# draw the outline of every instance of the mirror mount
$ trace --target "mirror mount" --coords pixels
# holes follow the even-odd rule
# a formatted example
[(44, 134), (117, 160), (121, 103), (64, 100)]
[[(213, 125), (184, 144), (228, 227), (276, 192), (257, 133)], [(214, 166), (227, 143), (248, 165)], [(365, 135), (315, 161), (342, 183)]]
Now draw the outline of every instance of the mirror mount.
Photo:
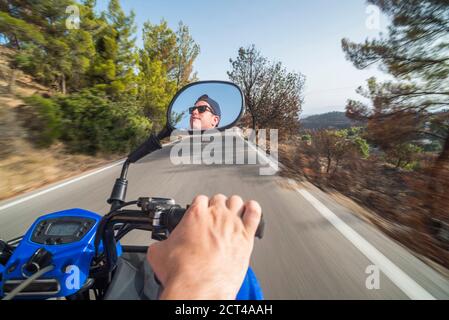
[(116, 179), (110, 198), (106, 202), (111, 205), (111, 211), (113, 211), (120, 207), (125, 202), (128, 183), (127, 176), (128, 169), (130, 164), (134, 163), (151, 153), (162, 148), (160, 141), (161, 140), (167, 137), (169, 137), (173, 129), (166, 125), (157, 135), (151, 134), (149, 138), (136, 149), (129, 154), (122, 167), (120, 178)]
[[(191, 89), (191, 87), (196, 86), (196, 88), (204, 88), (195, 93), (195, 98), (202, 94), (214, 86), (221, 86), (220, 91), (222, 87), (231, 88), (233, 101), (226, 99), (227, 103), (222, 108), (226, 106), (239, 106), (241, 109), (235, 109), (234, 117), (222, 126), (214, 129), (222, 131), (235, 125), (243, 115), (245, 111), (245, 105), (242, 91), (236, 84), (226, 81), (212, 80), (214, 81), (201, 81), (190, 83), (178, 91), (170, 103), (167, 110), (167, 121), (165, 127), (157, 134), (152, 133), (147, 140), (136, 149), (129, 154), (123, 165), (120, 177), (116, 180), (110, 197), (107, 201), (111, 206), (111, 211), (116, 210), (125, 203), (126, 193), (128, 184), (127, 175), (129, 165), (136, 162), (151, 153), (162, 148), (161, 140), (170, 136), (172, 132), (176, 129), (172, 117), (172, 113), (175, 103), (187, 89)], [(190, 135), (197, 133), (193, 129), (188, 130)], [(209, 130), (207, 130), (201, 130), (201, 135)], [(219, 111), (221, 107), (215, 103)], [(212, 102), (212, 109), (214, 100)], [(224, 110), (230, 110), (225, 108)]]
[(160, 141), (161, 140), (170, 136), (173, 131), (173, 128), (168, 124), (166, 124), (164, 128), (158, 133), (157, 137)]

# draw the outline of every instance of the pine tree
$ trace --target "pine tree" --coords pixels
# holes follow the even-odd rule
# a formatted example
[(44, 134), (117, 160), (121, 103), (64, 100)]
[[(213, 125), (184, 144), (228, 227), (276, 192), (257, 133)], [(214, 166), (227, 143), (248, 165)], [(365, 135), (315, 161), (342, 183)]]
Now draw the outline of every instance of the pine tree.
[(117, 96), (125, 88), (115, 81), (117, 77), (116, 64), (118, 53), (117, 32), (108, 22), (106, 14), (103, 11), (97, 18), (96, 16), (91, 21), (91, 33), (93, 38), (95, 49), (95, 54), (88, 73), (91, 86), (106, 93), (111, 97)]
[(35, 77), (39, 81), (46, 85), (50, 86), (61, 92), (66, 93), (67, 83), (73, 77), (75, 89), (81, 82), (81, 76), (88, 68), (90, 58), (93, 54), (93, 45), (89, 34), (82, 30), (68, 30), (66, 23), (67, 17), (66, 8), (76, 4), (70, 0), (60, 0), (25, 1), (9, 0), (1, 6), (0, 19), (0, 32), (8, 41), (8, 45), (20, 50), (15, 61), (16, 66), (21, 68)]
[(132, 36), (136, 31), (136, 27), (134, 22), (135, 16), (133, 10), (128, 17), (123, 11), (118, 0), (111, 0), (108, 7), (108, 18), (111, 25), (116, 30), (116, 37), (117, 49), (115, 65), (116, 65), (116, 77), (112, 84), (119, 92), (116, 93), (136, 93), (135, 80), (135, 76), (134, 71), (137, 64), (137, 55), (135, 51), (135, 42), (136, 38)]
[(0, 4), (0, 33), (3, 38), (3, 43), (10, 47), (17, 49), (21, 49), (21, 43), (28, 41), (33, 41), (38, 44), (42, 45), (45, 44), (45, 39), (44, 35), (37, 26), (27, 22), (20, 16), (17, 11), (18, 9), (12, 1), (2, 1)]
[[(348, 60), (361, 70), (375, 63), (394, 77), (394, 81), (379, 84), (373, 79), (369, 79), (367, 91), (360, 88), (359, 92), (371, 100), (372, 107), (357, 101), (349, 100), (347, 107), (347, 116), (368, 121), (368, 130), (372, 136), (382, 141), (387, 150), (411, 141), (419, 136), (428, 135), (440, 138), (443, 143), (443, 147), (435, 162), (430, 174), (431, 178), (426, 198), (432, 208), (432, 216), (449, 220), (447, 213), (449, 182), (449, 81), (449, 41), (447, 36), (449, 31), (449, 4), (447, 0), (410, 0), (406, 1), (386, 0), (369, 0), (368, 2), (377, 6), (392, 20), (386, 37), (373, 40), (367, 40), (362, 44), (353, 43), (346, 39), (342, 39), (342, 46)], [(439, 133), (431, 130), (436, 122), (440, 128)]]
[(185, 85), (197, 79), (196, 74), (192, 74), (193, 70), (193, 64), (200, 52), (200, 47), (194, 40), (190, 34), (189, 28), (180, 21), (176, 32), (169, 28), (166, 20), (161, 20), (160, 24), (154, 25), (149, 22), (145, 22), (143, 32), (144, 48), (150, 58), (161, 61), (167, 71), (168, 76), (170, 80), (175, 81), (178, 90)]
[(176, 48), (177, 38), (175, 32), (169, 28), (166, 20), (162, 20), (157, 26), (148, 21), (144, 23), (143, 30), (143, 48), (149, 59), (161, 61), (170, 77), (173, 78), (173, 73), (176, 66), (176, 59), (177, 52)]
[(449, 57), (448, 53), (449, 43), (447, 36), (449, 29), (449, 2), (442, 0), (435, 0), (421, 1), (415, 0), (403, 2), (396, 1), (370, 0), (369, 2), (380, 7), (383, 12), (391, 18), (388, 37), (374, 40), (367, 40), (361, 44), (353, 43), (346, 39), (342, 39), (342, 46), (347, 58), (359, 69), (363, 69), (373, 64), (379, 64), (380, 68), (391, 74), (396, 79), (383, 84), (378, 84), (373, 80), (369, 83), (368, 92), (359, 91), (370, 98), (373, 103), (372, 108), (356, 101), (350, 101), (347, 108), (349, 116), (369, 119), (377, 118), (381, 121), (399, 113), (414, 112), (422, 121), (413, 129), (417, 132), (423, 132), (425, 123), (437, 117), (448, 117), (448, 113), (434, 113), (449, 107), (449, 84), (447, 80), (449, 76)]
[[(158, 24), (154, 25), (149, 22), (145, 23), (143, 29), (143, 49), (139, 51), (139, 82), (138, 80), (139, 99), (146, 115), (158, 123), (160, 128), (165, 122), (165, 118), (166, 110), (171, 99), (177, 91), (183, 86), (196, 79), (195, 75), (192, 76), (193, 63), (199, 53), (199, 47), (194, 41), (190, 35), (188, 27), (180, 23), (178, 31), (176, 32), (169, 28), (167, 22), (163, 20)], [(154, 128), (159, 128), (156, 124)]]
[(178, 29), (176, 33), (177, 39), (177, 48), (176, 65), (174, 69), (174, 74), (176, 81), (177, 90), (178, 90), (187, 84), (197, 79), (196, 73), (192, 75), (193, 68), (193, 64), (200, 52), (200, 47), (195, 42), (190, 34), (188, 26), (186, 26), (180, 21)]
[(156, 131), (161, 129), (165, 125), (166, 111), (170, 101), (176, 91), (175, 84), (173, 81), (169, 81), (166, 70), (162, 62), (158, 60), (150, 58), (144, 50), (141, 50), (139, 67), (140, 69), (138, 81), (138, 99), (145, 115), (151, 119), (155, 123), (153, 129)]

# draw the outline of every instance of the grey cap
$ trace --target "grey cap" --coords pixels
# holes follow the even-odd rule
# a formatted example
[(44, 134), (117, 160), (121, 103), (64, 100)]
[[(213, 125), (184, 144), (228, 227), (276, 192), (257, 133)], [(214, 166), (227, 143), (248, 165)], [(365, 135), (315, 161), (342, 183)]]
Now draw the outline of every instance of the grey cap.
[(221, 117), (221, 110), (219, 105), (216, 101), (211, 98), (206, 94), (205, 94), (198, 98), (199, 99), (195, 102), (202, 101), (204, 101), (208, 103), (212, 109), (214, 114), (220, 117)]

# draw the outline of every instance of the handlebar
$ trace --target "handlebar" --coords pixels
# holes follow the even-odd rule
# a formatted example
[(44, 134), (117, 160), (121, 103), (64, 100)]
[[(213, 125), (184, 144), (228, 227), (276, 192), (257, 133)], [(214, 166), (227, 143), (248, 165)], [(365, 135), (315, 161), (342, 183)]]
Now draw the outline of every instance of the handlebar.
[[(163, 198), (139, 198), (138, 200), (123, 204), (121, 208), (110, 212), (102, 218), (98, 227), (94, 244), (95, 246), (95, 256), (101, 260), (103, 255), (107, 262), (95, 271), (99, 274), (112, 271), (117, 260), (116, 243), (119, 239), (134, 229), (138, 229), (151, 231), (152, 239), (161, 241), (166, 239), (179, 223), (183, 217), (187, 209), (175, 204), (173, 199)], [(255, 236), (261, 239), (264, 234), (265, 223), (262, 215)], [(140, 210), (123, 210), (122, 208), (136, 203)], [(100, 256), (98, 250), (100, 241), (103, 241), (104, 253)], [(114, 227), (118, 224), (123, 224), (118, 230)]]
[[(135, 210), (123, 210), (117, 215), (110, 219), (114, 224), (119, 223), (129, 223), (135, 226), (139, 226), (139, 230), (140, 229), (151, 231), (157, 231), (153, 228), (156, 226), (152, 223), (152, 219), (148, 215), (141, 211)], [(157, 225), (157, 229), (160, 231), (166, 230), (170, 233), (173, 231), (182, 219), (187, 209), (183, 208), (178, 205), (172, 205), (167, 208), (161, 210)], [(262, 214), (262, 216), (255, 234), (256, 238), (262, 239), (264, 234), (265, 222)]]
[[(172, 232), (179, 223), (183, 217), (187, 209), (177, 206), (173, 206), (161, 212), (160, 219), (160, 223), (161, 227), (167, 228), (169, 232)], [(262, 214), (262, 216), (255, 235), (257, 238), (262, 239), (264, 232), (265, 223), (264, 219)]]

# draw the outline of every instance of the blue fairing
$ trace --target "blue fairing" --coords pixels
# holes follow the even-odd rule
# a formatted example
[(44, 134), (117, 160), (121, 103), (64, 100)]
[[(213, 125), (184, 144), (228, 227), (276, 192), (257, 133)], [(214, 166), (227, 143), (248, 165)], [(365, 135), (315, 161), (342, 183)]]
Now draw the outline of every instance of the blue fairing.
[[(74, 294), (85, 284), (89, 274), (91, 263), (95, 253), (94, 242), (98, 225), (102, 217), (96, 213), (81, 209), (71, 209), (42, 216), (36, 220), (24, 236), (5, 266), (0, 265), (0, 297), (4, 296), (3, 291), (3, 284), (10, 280), (25, 280), (27, 275), (21, 268), (39, 248), (43, 248), (52, 254), (53, 258), (52, 261), (53, 269), (43, 275), (40, 279), (49, 279), (56, 280), (59, 285), (59, 290), (56, 294), (18, 296), (17, 298), (34, 299), (45, 299), (57, 297), (66, 297)], [(84, 218), (93, 220), (93, 225), (78, 241), (65, 244), (49, 245), (33, 242), (33, 233), (41, 221), (55, 218)], [(255, 275), (251, 268), (249, 268), (236, 298), (238, 300), (262, 300), (263, 296), (262, 291)], [(117, 253), (120, 257), (122, 253), (121, 243), (117, 243)], [(100, 243), (99, 252), (103, 251), (102, 243)], [(72, 282), (75, 277), (80, 280), (76, 283)]]
[[(88, 277), (91, 264), (95, 252), (94, 245), (95, 235), (101, 216), (93, 212), (81, 209), (71, 209), (42, 216), (37, 219), (25, 235), (11, 257), (8, 262), (4, 267), (5, 271), (0, 282), (0, 296), (3, 296), (3, 283), (9, 280), (22, 280), (26, 279), (22, 273), (21, 266), (24, 265), (37, 249), (43, 247), (53, 255), (53, 259), (52, 263), (54, 266), (53, 270), (46, 273), (41, 279), (57, 279), (60, 289), (58, 293), (53, 295), (43, 297), (33, 296), (33, 299), (57, 297), (63, 297), (71, 295), (78, 291), (78, 284), (81, 288)], [(62, 217), (81, 217), (93, 219), (95, 223), (90, 231), (85, 234), (80, 241), (66, 244), (54, 245), (48, 245), (36, 243), (31, 240), (34, 229), (42, 220)], [(120, 256), (122, 252), (120, 244), (117, 244), (117, 252)], [(79, 282), (72, 282), (75, 275)], [(76, 266), (78, 269), (72, 268), (66, 268), (69, 266)], [(103, 250), (100, 243), (100, 252)], [(13, 270), (8, 272), (5, 270)]]
[(258, 281), (252, 269), (248, 267), (248, 270), (243, 282), (243, 283), (237, 295), (237, 300), (263, 300), (263, 293)]

